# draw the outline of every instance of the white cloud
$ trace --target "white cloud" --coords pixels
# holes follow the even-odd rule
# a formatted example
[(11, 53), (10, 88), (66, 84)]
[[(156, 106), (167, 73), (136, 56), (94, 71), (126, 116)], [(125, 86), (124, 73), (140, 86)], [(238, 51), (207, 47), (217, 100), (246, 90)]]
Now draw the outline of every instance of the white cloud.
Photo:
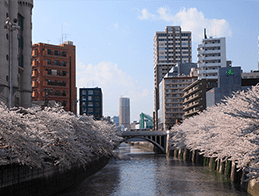
[(204, 14), (203, 13), (198, 11), (196, 8), (192, 8), (188, 9), (184, 8), (174, 15), (175, 14), (171, 14), (169, 8), (166, 8), (162, 7), (157, 10), (158, 15), (152, 17), (148, 17), (152, 15), (151, 13), (150, 13), (145, 9), (142, 10), (142, 16), (138, 17), (143, 20), (152, 18), (150, 19), (158, 18), (165, 21), (170, 22), (174, 25), (178, 25), (182, 27), (182, 30), (190, 31), (192, 32), (192, 36), (194, 41), (200, 42), (203, 37), (203, 29), (206, 28), (207, 30), (207, 35), (210, 36), (219, 37), (223, 36), (226, 37), (230, 37), (232, 33), (231, 34), (231, 29), (229, 23), (224, 19), (213, 19), (205, 18)]
[(141, 12), (141, 15), (137, 17), (141, 20), (145, 20), (150, 18), (155, 19), (155, 15), (148, 12), (147, 9), (143, 9)]
[(104, 115), (109, 115), (111, 116), (119, 114), (119, 98), (123, 95), (130, 98), (131, 110), (131, 120), (139, 120), (139, 115), (142, 111), (152, 116), (153, 106), (153, 95), (150, 93), (153, 89), (148, 89), (138, 85), (137, 81), (136, 81), (129, 75), (121, 70), (118, 65), (110, 62), (102, 62), (96, 65), (88, 64), (87, 66), (78, 59), (77, 60), (77, 85), (78, 89), (84, 87), (89, 88), (94, 87), (98, 87), (102, 88), (103, 93)]

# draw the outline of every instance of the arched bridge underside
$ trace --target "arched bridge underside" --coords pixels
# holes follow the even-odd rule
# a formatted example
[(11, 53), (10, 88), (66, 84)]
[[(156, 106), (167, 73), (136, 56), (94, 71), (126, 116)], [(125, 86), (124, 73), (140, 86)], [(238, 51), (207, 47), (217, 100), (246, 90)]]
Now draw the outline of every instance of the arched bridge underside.
[(121, 135), (119, 136), (123, 137), (123, 140), (119, 143), (121, 143), (134, 138), (139, 139), (145, 140), (151, 143), (158, 148), (164, 153), (166, 153), (166, 132), (160, 131), (138, 131), (134, 130), (136, 131), (127, 131), (121, 132)]

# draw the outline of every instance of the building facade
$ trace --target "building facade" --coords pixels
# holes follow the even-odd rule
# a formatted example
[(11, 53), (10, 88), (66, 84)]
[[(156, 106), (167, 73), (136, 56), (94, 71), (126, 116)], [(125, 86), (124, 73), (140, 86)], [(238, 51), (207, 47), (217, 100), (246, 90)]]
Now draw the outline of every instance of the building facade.
[(113, 116), (112, 119), (112, 121), (115, 125), (117, 128), (119, 125), (119, 116)]
[(156, 32), (153, 39), (154, 43), (153, 45), (154, 55), (154, 112), (153, 116), (154, 122), (154, 129), (158, 129), (158, 123), (156, 119), (158, 119), (158, 114), (157, 112), (159, 108), (159, 84), (162, 80), (165, 75), (169, 72), (172, 67), (176, 65), (176, 63), (190, 63), (192, 60), (192, 52), (191, 31), (182, 31), (180, 26), (166, 26), (165, 31), (161, 31)]
[(83, 114), (94, 117), (94, 119), (98, 120), (102, 119), (103, 115), (103, 103), (102, 92), (101, 88), (81, 88), (79, 89), (80, 103), (80, 115), (84, 115)]
[(222, 68), (219, 68), (218, 73), (218, 86), (206, 92), (206, 107), (210, 107), (218, 103), (222, 102), (222, 100), (226, 97), (231, 97), (233, 93), (234, 92), (247, 89), (247, 87), (242, 88), (241, 67), (226, 67)]
[(198, 45), (197, 49), (198, 79), (217, 79), (219, 75), (217, 75), (219, 67), (227, 67), (226, 54), (226, 44), (225, 39), (224, 37), (218, 38), (211, 38), (213, 37), (208, 38), (207, 39), (205, 34), (205, 39), (203, 39), (201, 44)]
[(259, 78), (259, 70), (252, 70), (249, 72), (241, 72), (241, 77), (244, 79), (248, 79)]
[(130, 100), (129, 98), (121, 97), (119, 100), (119, 126), (125, 127), (124, 128), (124, 129), (128, 129), (129, 131), (130, 127)]
[(31, 83), (31, 55), (32, 47), (31, 49), (32, 35), (32, 16), (33, 0), (0, 0), (0, 24), (2, 25), (0, 29), (0, 89), (0, 101), (1, 101), (10, 107), (21, 106), (26, 108), (31, 107), (31, 94), (32, 90)]
[(184, 110), (183, 118), (187, 118), (194, 115), (198, 114), (198, 112), (203, 111), (205, 108), (206, 110), (206, 92), (211, 89), (215, 87), (217, 87), (218, 81), (217, 79), (199, 79), (201, 80), (196, 80), (196, 81), (190, 84), (190, 85), (183, 89), (184, 94), (183, 97), (183, 112)]
[(185, 88), (193, 82), (197, 80), (197, 76), (169, 76), (166, 75), (162, 80), (159, 87), (160, 93), (159, 92), (160, 98), (160, 106), (158, 112), (158, 129), (161, 130), (167, 130), (169, 129), (175, 124), (182, 121), (183, 115), (184, 114), (183, 107), (183, 89)]
[(49, 100), (54, 100), (62, 105), (66, 111), (77, 113), (77, 89), (75, 85), (76, 80), (76, 76), (75, 55), (76, 54), (75, 47), (72, 42), (68, 41), (60, 45), (54, 45), (42, 43), (37, 43), (32, 46), (32, 97), (33, 103), (42, 102), (42, 100), (45, 106)]

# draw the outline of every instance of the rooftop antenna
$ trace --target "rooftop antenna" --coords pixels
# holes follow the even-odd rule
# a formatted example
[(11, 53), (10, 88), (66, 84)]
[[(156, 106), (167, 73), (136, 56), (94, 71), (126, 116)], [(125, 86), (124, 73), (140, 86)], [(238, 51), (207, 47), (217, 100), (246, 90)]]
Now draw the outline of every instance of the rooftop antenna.
[(127, 92), (129, 91), (127, 91), (122, 95), (120, 96), (123, 97), (127, 94)]
[(206, 30), (206, 28), (204, 28), (204, 39), (207, 39)]
[(61, 45), (63, 42), (63, 23), (61, 26)]

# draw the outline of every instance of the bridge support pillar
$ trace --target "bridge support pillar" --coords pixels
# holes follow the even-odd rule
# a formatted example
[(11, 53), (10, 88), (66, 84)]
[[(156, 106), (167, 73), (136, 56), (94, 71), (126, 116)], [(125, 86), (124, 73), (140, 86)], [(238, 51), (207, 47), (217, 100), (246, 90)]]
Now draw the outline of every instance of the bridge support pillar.
[(170, 153), (170, 149), (169, 138), (170, 134), (169, 136), (169, 130), (165, 132), (167, 133), (166, 137), (166, 147), (165, 145), (166, 151), (166, 155), (168, 155), (169, 157)]

